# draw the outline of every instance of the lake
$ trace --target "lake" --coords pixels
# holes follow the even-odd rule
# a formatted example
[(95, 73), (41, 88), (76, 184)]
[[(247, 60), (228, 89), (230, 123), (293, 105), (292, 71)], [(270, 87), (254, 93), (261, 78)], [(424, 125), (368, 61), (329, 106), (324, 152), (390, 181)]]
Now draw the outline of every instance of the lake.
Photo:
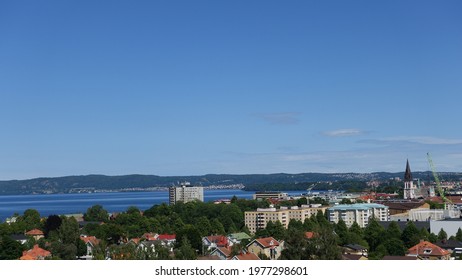
[[(90, 207), (97, 204), (102, 205), (108, 212), (119, 212), (126, 211), (129, 206), (136, 206), (141, 210), (145, 210), (155, 205), (163, 203), (168, 203), (168, 191), (153, 191), (151, 192), (121, 192), (99, 193), (65, 194), (31, 195), (16, 195), (0, 196), (0, 222), (3, 222), (6, 218), (10, 217), (15, 213), (22, 215), (25, 210), (30, 208), (35, 209), (43, 216), (79, 213), (84, 213)], [(227, 189), (225, 190), (204, 190), (204, 202), (212, 201), (220, 199), (231, 199), (234, 195), (239, 198), (251, 199), (254, 193), (240, 190)], [(284, 191), (290, 195), (300, 195), (301, 191)]]

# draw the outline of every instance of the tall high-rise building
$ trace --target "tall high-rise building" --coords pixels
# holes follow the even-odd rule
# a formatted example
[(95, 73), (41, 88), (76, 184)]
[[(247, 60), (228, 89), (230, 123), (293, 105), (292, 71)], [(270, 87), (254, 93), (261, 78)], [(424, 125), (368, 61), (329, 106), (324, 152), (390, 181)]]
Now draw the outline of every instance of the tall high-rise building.
[(181, 202), (185, 203), (197, 200), (200, 201), (204, 201), (203, 188), (204, 187), (193, 187), (189, 182), (185, 182), (180, 184), (180, 186), (174, 186), (169, 188), (169, 204), (172, 205), (176, 204), (177, 202)]
[(405, 173), (404, 178), (404, 189), (403, 198), (406, 199), (415, 199), (416, 197), (416, 187), (413, 182), (413, 179), (409, 163), (409, 161), (407, 160)]

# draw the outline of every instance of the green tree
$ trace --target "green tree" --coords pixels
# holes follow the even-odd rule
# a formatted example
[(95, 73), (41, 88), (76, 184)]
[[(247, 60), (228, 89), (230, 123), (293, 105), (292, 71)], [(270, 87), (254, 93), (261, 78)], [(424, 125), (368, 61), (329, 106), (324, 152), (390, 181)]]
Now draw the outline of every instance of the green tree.
[(26, 248), (18, 242), (14, 240), (7, 236), (3, 236), (1, 237), (0, 238), (0, 260), (12, 260), (19, 259), (22, 255), (23, 252)]
[(404, 256), (406, 252), (406, 249), (403, 241), (402, 240), (395, 237), (394, 237), (387, 239), (383, 244), (387, 251), (389, 255), (396, 256)]
[(285, 231), (286, 231), (284, 227), (280, 221), (277, 221), (273, 223), (274, 222), (270, 221), (267, 224), (266, 229), (269, 235), (270, 236), (274, 237), (276, 240), (280, 240), (284, 239), (285, 235)]
[(49, 215), (44, 224), (44, 233), (47, 238), (49, 238), (51, 233), (58, 230), (62, 223), (62, 218), (56, 215)]
[(409, 221), (403, 231), (401, 237), (404, 243), (406, 248), (410, 248), (414, 246), (419, 243), (420, 239), (420, 233), (418, 229), (412, 221)]
[[(176, 237), (177, 240), (182, 240), (186, 237), (188, 244), (195, 250), (200, 253), (202, 253), (202, 237), (199, 231), (194, 225), (188, 224), (187, 223), (181, 230), (177, 232)], [(181, 244), (176, 244), (180, 246), (183, 244), (179, 243)]]
[(462, 229), (459, 227), (457, 232), (455, 236), (456, 240), (459, 240), (457, 241), (462, 242)]
[(445, 232), (443, 228), (441, 228), (438, 234), (438, 240), (447, 240), (448, 236), (446, 232)]
[(389, 225), (385, 232), (386, 238), (387, 239), (391, 239), (395, 238), (397, 239), (401, 239), (401, 230), (397, 222), (396, 221), (392, 221)]
[(195, 223), (201, 235), (202, 236), (206, 236), (210, 235), (212, 226), (208, 218), (204, 216), (197, 218), (196, 223)]
[(339, 238), (340, 245), (344, 245), (348, 243), (349, 243), (349, 238), (348, 229), (345, 222), (341, 219), (339, 221), (334, 227), (335, 232)]
[(23, 216), (18, 217), (18, 223), (23, 225), (24, 229), (24, 230), (28, 231), (37, 228), (41, 228), (41, 219), (40, 215), (38, 211), (34, 209), (27, 209), (26, 211), (25, 209)]
[(72, 244), (76, 245), (78, 239), (79, 241), (79, 227), (78, 223), (74, 217), (69, 217), (71, 218), (64, 218), (62, 219), (62, 223), (58, 230), (59, 239), (60, 239), (63, 244)]
[(175, 259), (180, 260), (193, 260), (197, 259), (196, 251), (191, 244), (186, 236), (184, 236), (181, 240), (180, 245), (175, 251)]
[(378, 246), (380, 245), (383, 240), (384, 232), (385, 232), (384, 228), (380, 225), (376, 219), (371, 219), (364, 232), (365, 239), (369, 245), (370, 251), (375, 251)]
[(297, 230), (296, 228), (291, 228), (287, 230), (287, 235), (285, 239), (285, 249), (281, 253), (281, 259), (286, 260), (296, 260), (309, 259), (309, 255), (308, 257), (306, 248), (307, 246), (307, 241), (304, 234), (304, 231)]
[(87, 209), (86, 213), (84, 215), (84, 220), (87, 221), (107, 222), (109, 217), (108, 212), (104, 209), (102, 205), (95, 205)]

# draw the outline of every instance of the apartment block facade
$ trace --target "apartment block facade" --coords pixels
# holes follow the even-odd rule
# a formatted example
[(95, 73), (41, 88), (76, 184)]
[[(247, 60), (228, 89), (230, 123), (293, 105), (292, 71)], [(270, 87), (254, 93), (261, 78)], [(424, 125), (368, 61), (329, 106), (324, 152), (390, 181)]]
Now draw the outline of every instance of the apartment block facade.
[(272, 208), (260, 208), (255, 211), (245, 211), (245, 225), (253, 235), (258, 229), (264, 229), (269, 221), (275, 222), (278, 221), (287, 229), (289, 223), (292, 219), (303, 222), (306, 218), (310, 218), (312, 215), (316, 215), (320, 211), (325, 214), (327, 207), (323, 207), (319, 204), (314, 205), (303, 205), (300, 207), (296, 206), (288, 208), (289, 207), (281, 207), (280, 209)]
[(367, 226), (371, 218), (375, 218), (379, 221), (389, 221), (390, 218), (388, 206), (380, 204), (372, 203), (364, 203), (360, 204), (347, 204), (337, 205), (328, 209), (329, 221), (333, 223), (337, 223), (341, 220), (343, 220), (349, 228), (355, 221), (361, 227), (363, 228)]
[(176, 204), (177, 202), (181, 202), (185, 203), (197, 200), (200, 201), (204, 201), (203, 188), (204, 187), (195, 187), (191, 186), (189, 182), (185, 182), (178, 186), (170, 187), (169, 190), (169, 204), (172, 205)]

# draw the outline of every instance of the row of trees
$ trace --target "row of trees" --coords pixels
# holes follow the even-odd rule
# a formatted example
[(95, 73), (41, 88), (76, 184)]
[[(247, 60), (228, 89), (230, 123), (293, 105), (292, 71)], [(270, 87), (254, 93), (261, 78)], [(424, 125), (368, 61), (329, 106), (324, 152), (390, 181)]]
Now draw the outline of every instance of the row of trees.
[[(23, 232), (36, 228), (43, 230), (45, 238), (38, 241), (40, 247), (51, 251), (55, 258), (66, 259), (74, 259), (85, 254), (85, 245), (79, 238), (80, 234), (95, 235), (101, 242), (94, 252), (95, 258), (106, 258), (109, 252), (112, 259), (123, 256), (127, 258), (162, 259), (176, 258), (181, 259), (193, 259), (199, 254), (203, 254), (202, 237), (210, 235), (222, 235), (242, 231), (250, 233), (244, 224), (244, 212), (268, 206), (268, 202), (233, 198), (230, 204), (219, 204), (196, 202), (172, 205), (156, 205), (142, 213), (137, 207), (130, 207), (125, 212), (111, 216), (100, 204), (89, 208), (84, 215), (85, 223), (81, 229), (75, 218), (53, 215), (41, 220), (39, 212), (32, 209), (26, 210), (23, 215), (18, 217), (17, 222), (10, 224), (0, 224), (0, 259), (19, 259), (23, 250), (31, 248), (37, 241), (30, 239), (24, 246), (10, 239), (10, 235)], [(443, 230), (437, 235), (429, 233), (425, 228), (419, 229), (410, 221), (402, 231), (396, 222), (391, 222), (387, 229), (372, 219), (366, 228), (361, 228), (355, 222), (349, 229), (343, 221), (332, 225), (321, 211), (317, 214), (302, 222), (291, 220), (287, 229), (279, 222), (269, 222), (265, 228), (257, 231), (254, 237), (265, 237), (272, 236), (279, 240), (285, 240), (286, 248), (282, 255), (282, 259), (339, 259), (341, 255), (341, 246), (348, 244), (359, 244), (369, 249), (369, 258), (380, 259), (385, 255), (404, 255), (407, 249), (413, 246), (423, 239), (432, 242), (449, 238)], [(142, 236), (146, 232), (152, 232), (176, 235), (175, 255), (173, 256), (161, 246), (156, 244), (156, 255), (136, 252), (134, 244), (126, 244), (129, 239)], [(290, 205), (299, 205), (307, 203), (306, 199), (286, 202)], [(457, 236), (452, 237), (462, 242), (462, 230), (458, 230)], [(305, 238), (305, 232), (315, 232), (312, 239)], [(235, 247), (236, 253), (241, 248)]]

